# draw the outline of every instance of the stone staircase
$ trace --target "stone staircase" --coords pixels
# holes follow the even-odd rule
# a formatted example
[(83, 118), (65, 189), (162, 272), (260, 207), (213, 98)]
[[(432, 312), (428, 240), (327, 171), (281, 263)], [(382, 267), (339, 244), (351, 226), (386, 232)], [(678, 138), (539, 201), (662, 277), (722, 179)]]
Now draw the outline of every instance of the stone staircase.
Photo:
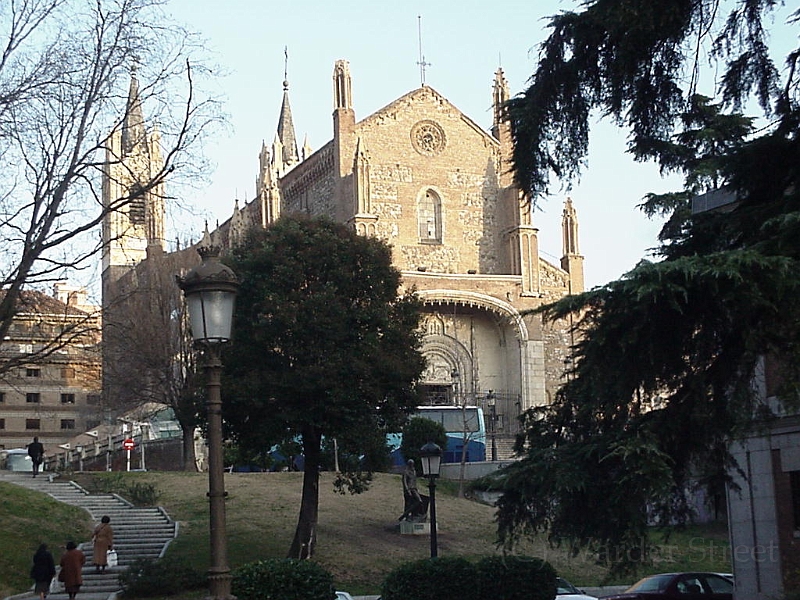
[[(136, 560), (144, 558), (154, 559), (162, 557), (169, 543), (178, 535), (178, 524), (169, 517), (162, 508), (139, 508), (115, 494), (91, 494), (73, 482), (62, 480), (45, 474), (33, 479), (30, 474), (5, 472), (0, 475), (0, 480), (19, 485), (51, 496), (59, 501), (85, 509), (95, 522), (99, 522), (102, 516), (109, 515), (114, 533), (114, 547), (118, 552), (119, 566), (97, 573), (92, 562), (92, 540), (79, 543), (79, 548), (86, 554), (87, 560), (83, 570), (83, 584), (79, 593), (80, 600), (106, 600), (120, 591), (118, 579), (119, 572), (125, 569)], [(48, 600), (65, 600), (68, 596), (63, 592), (49, 595)], [(31, 592), (13, 597), (20, 600), (35, 597)], [(59, 553), (54, 551), (54, 558), (59, 561)]]
[[(504, 436), (498, 435), (495, 440), (495, 445), (497, 452), (497, 460), (510, 460), (514, 459), (514, 454), (513, 449), (515, 441), (515, 438), (511, 436)], [(490, 439), (487, 439), (487, 460), (490, 460), (491, 450), (491, 443)]]

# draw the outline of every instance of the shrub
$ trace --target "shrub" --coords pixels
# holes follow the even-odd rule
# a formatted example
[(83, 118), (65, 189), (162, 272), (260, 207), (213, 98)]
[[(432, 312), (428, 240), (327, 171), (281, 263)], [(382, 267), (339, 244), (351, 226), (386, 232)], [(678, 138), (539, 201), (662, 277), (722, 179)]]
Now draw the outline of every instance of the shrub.
[(232, 592), (240, 600), (332, 600), (336, 597), (332, 575), (318, 564), (307, 560), (285, 559), (269, 559), (243, 565), (233, 571)]
[(419, 465), (419, 451), (421, 447), (429, 441), (432, 441), (441, 447), (444, 452), (447, 446), (447, 435), (444, 427), (441, 423), (422, 417), (412, 417), (404, 428), (400, 449), (400, 451), (405, 461), (414, 460), (417, 465)]
[(525, 556), (492, 556), (481, 559), (476, 565), (481, 593), (484, 598), (491, 598), (495, 600), (554, 600), (556, 593), (556, 573), (552, 566), (542, 559)]
[(425, 559), (404, 564), (388, 574), (381, 587), (381, 600), (479, 600), (482, 596), (478, 584), (478, 574), (475, 566), (465, 559), (456, 557), (446, 557), (442, 558)]
[(136, 506), (155, 506), (162, 493), (152, 484), (139, 482), (135, 482), (125, 486), (121, 493), (126, 497)]
[(472, 490), (492, 492), (493, 491), (502, 491), (504, 483), (504, 475), (499, 472), (494, 472), (471, 481), (468, 484), (468, 489)]
[(191, 590), (200, 589), (207, 585), (207, 576), (173, 558), (166, 557), (158, 560), (146, 559), (140, 559), (132, 563), (129, 568), (120, 573), (119, 580), (124, 596), (133, 598), (175, 595)]

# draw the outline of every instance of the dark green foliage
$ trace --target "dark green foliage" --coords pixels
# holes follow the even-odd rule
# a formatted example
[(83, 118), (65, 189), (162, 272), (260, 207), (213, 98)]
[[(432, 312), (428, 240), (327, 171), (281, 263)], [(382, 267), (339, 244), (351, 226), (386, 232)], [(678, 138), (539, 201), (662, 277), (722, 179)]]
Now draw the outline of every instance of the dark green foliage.
[(493, 473), (480, 477), (469, 482), (468, 489), (478, 491), (484, 491), (486, 492), (497, 491), (502, 488), (500, 483), (499, 483), (497, 474), (493, 472)]
[(400, 274), (391, 264), (391, 249), (378, 239), (359, 236), (346, 227), (327, 220), (285, 216), (265, 231), (254, 231), (246, 246), (238, 250), (230, 263), (242, 280), (235, 321), (236, 344), (231, 345), (226, 363), (226, 420), (233, 438), (250, 450), (296, 439), (303, 425), (311, 426), (318, 435), (337, 439), (341, 450), (359, 448), (361, 441), (381, 438), (387, 424), (400, 424), (417, 400), (413, 385), (424, 363), (419, 351), (417, 302), (409, 296), (397, 297)]
[(419, 465), (419, 449), (428, 442), (432, 441), (438, 445), (444, 450), (447, 444), (447, 436), (444, 427), (441, 423), (421, 417), (414, 417), (404, 426), (400, 450), (402, 455), (405, 460), (414, 460), (417, 465)]
[(122, 571), (119, 576), (119, 581), (123, 591), (123, 596), (128, 598), (159, 597), (181, 594), (193, 590), (201, 589), (207, 585), (207, 580), (206, 576), (187, 565), (170, 558), (165, 557), (157, 560), (140, 559), (131, 564), (128, 569)]
[(235, 444), (229, 443), (224, 446), (224, 456), (223, 460), (225, 465), (244, 466), (253, 467), (258, 470), (269, 470), (274, 465), (279, 468), (285, 467), (285, 464), (279, 465), (275, 465), (275, 461), (271, 455), (263, 448), (252, 449), (246, 448)]
[[(755, 92), (762, 106), (768, 110), (778, 91), (776, 69), (769, 57), (762, 17), (776, 7), (774, 0), (751, 0), (745, 3), (685, 0), (654, 2), (650, 0), (590, 0), (581, 4), (581, 12), (564, 11), (550, 18), (551, 33), (540, 49), (540, 61), (527, 90), (507, 105), (515, 143), (514, 156), (515, 174), (521, 189), (540, 196), (550, 192), (550, 173), (563, 180), (577, 177), (587, 156), (590, 117), (595, 110), (630, 128), (630, 149), (638, 159), (650, 158), (660, 143), (668, 143), (696, 88), (698, 72), (705, 57), (696, 51), (706, 41), (714, 46), (714, 58), (727, 63), (723, 67), (723, 101), (738, 109), (750, 92)], [(724, 16), (722, 4), (732, 5), (725, 28), (713, 26)]]
[[(780, 351), (785, 359), (798, 353), (797, 328), (786, 326), (800, 318), (798, 265), (794, 259), (742, 250), (642, 264), (623, 279), (551, 307), (548, 314), (557, 318), (578, 307), (583, 311), (578, 327), (585, 335), (574, 350), (578, 365), (552, 405), (529, 411), (525, 416), (524, 458), (503, 471), (500, 482), (504, 493), (497, 506), (501, 537), (508, 543), (518, 534), (547, 530), (553, 542), (593, 548), (614, 569), (636, 567), (648, 554), (649, 524), (654, 517), (661, 523), (686, 522), (692, 515), (688, 500), (695, 485), (703, 484), (713, 493), (721, 491), (731, 464), (727, 449), (730, 439), (753, 425), (753, 415), (765, 414), (752, 389), (752, 378), (763, 355)], [(797, 381), (797, 356), (782, 365), (787, 381)]]
[(297, 533), (290, 556), (297, 558), (313, 555), (318, 473), (325, 464), (322, 440), (337, 440), (343, 474), (338, 480), (340, 488), (355, 492), (366, 490), (373, 469), (381, 463), (386, 431), (397, 429), (417, 403), (415, 384), (424, 366), (418, 331), (419, 303), (410, 293), (399, 297), (400, 272), (392, 266), (390, 246), (375, 238), (357, 235), (351, 228), (331, 221), (294, 215), (285, 216), (265, 230), (254, 230), (243, 247), (237, 249), (229, 263), (241, 280), (234, 325), (235, 340), (225, 360), (225, 420), (229, 435), (240, 448), (252, 452), (267, 451), (276, 444), (300, 441), (305, 463), (304, 490)]
[(556, 593), (556, 573), (552, 566), (544, 560), (533, 557), (515, 555), (513, 556), (495, 556), (482, 559), (476, 564), (482, 598), (490, 598), (494, 600), (554, 600)]
[[(642, 207), (648, 215), (666, 216), (656, 263), (644, 261), (619, 280), (541, 309), (547, 319), (575, 319), (572, 371), (551, 405), (529, 410), (524, 416), (525, 433), (516, 442), (524, 458), (490, 478), (492, 487), (503, 490), (497, 512), (500, 539), (510, 547), (520, 535), (546, 531), (552, 543), (593, 552), (612, 574), (634, 570), (650, 557), (650, 523), (685, 523), (693, 517), (690, 499), (697, 486), (718, 497), (735, 465), (727, 448), (734, 437), (770, 422), (772, 406), (755, 393), (754, 378), (768, 364), (770, 389), (766, 393), (790, 408), (797, 408), (800, 374), (800, 106), (798, 102), (798, 50), (788, 55), (784, 86), (776, 86), (778, 75), (768, 55), (762, 18), (777, 5), (773, 0), (751, 0), (743, 3), (631, 0), (588, 0), (579, 13), (565, 12), (551, 19), (552, 34), (543, 46), (542, 60), (525, 94), (510, 103), (517, 179), (524, 189), (538, 195), (548, 190), (550, 173), (569, 178), (578, 172), (587, 150), (589, 114), (595, 109), (630, 129), (630, 150), (638, 160), (657, 160), (663, 171), (683, 171), (685, 190), (647, 197)], [(720, 101), (696, 94), (701, 43), (714, 34), (711, 58), (724, 62)], [(774, 121), (754, 137), (750, 118), (723, 110), (738, 110), (751, 92)], [(723, 209), (691, 214), (693, 196), (711, 190), (728, 201)], [(693, 76), (684, 88), (686, 71)]]
[(232, 571), (232, 593), (240, 600), (333, 600), (335, 596), (332, 575), (314, 561), (287, 559), (269, 559), (245, 565)]
[(404, 564), (387, 575), (381, 587), (381, 599), (386, 600), (473, 600), (488, 598), (495, 600), (553, 600), (556, 593), (556, 573), (550, 564), (538, 558), (522, 556), (495, 556), (485, 558), (474, 564), (460, 557), (441, 557), (433, 559), (425, 559)]
[(441, 557), (432, 559), (425, 559), (404, 564), (387, 575), (381, 587), (381, 600), (479, 600), (483, 597), (480, 592), (477, 569), (474, 565), (465, 559), (456, 557)]
[(658, 238), (663, 242), (680, 239), (687, 232), (686, 228), (691, 216), (691, 201), (694, 196), (729, 184), (729, 174), (725, 172), (726, 158), (731, 152), (741, 147), (752, 130), (752, 119), (739, 114), (723, 115), (721, 105), (713, 104), (706, 96), (696, 95), (691, 98), (688, 110), (681, 115), (682, 131), (673, 135), (671, 140), (642, 140), (635, 153), (642, 158), (650, 156), (660, 161), (662, 173), (674, 171), (685, 173), (683, 191), (660, 194), (648, 194), (639, 206), (647, 216), (665, 216), (667, 220)]

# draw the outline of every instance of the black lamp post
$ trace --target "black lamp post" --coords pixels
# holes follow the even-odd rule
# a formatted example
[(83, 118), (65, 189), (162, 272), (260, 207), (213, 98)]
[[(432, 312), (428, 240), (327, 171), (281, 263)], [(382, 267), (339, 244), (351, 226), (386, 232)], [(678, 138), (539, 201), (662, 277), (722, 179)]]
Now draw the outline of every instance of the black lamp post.
[(235, 299), (238, 287), (238, 281), (233, 271), (219, 261), (219, 248), (213, 247), (207, 234), (203, 244), (197, 248), (203, 263), (188, 272), (184, 278), (177, 278), (186, 298), (192, 335), (195, 345), (205, 350), (206, 358), (204, 368), (207, 374), (208, 453), (211, 564), (208, 572), (210, 600), (232, 600), (230, 569), (228, 565), (227, 552), (221, 405), (221, 346), (230, 340)]
[(430, 552), (431, 558), (436, 558), (438, 554), (437, 529), (435, 495), (435, 480), (439, 476), (442, 452), (441, 447), (429, 440), (420, 450), (420, 457), (422, 465), (423, 475), (427, 477), (429, 481), (430, 509)]
[(496, 397), (493, 391), (489, 390), (486, 398), (490, 411), (490, 425), (491, 447), (491, 461), (497, 461), (496, 429), (496, 423), (497, 419), (496, 410)]

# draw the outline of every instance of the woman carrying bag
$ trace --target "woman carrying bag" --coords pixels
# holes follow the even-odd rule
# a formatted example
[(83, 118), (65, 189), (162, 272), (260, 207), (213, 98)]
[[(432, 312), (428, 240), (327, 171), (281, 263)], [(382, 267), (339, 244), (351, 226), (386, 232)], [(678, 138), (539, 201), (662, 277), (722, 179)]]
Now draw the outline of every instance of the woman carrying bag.
[(99, 525), (95, 528), (93, 536), (93, 561), (96, 571), (104, 571), (108, 565), (108, 554), (113, 548), (113, 530), (110, 524), (110, 516), (103, 516)]

